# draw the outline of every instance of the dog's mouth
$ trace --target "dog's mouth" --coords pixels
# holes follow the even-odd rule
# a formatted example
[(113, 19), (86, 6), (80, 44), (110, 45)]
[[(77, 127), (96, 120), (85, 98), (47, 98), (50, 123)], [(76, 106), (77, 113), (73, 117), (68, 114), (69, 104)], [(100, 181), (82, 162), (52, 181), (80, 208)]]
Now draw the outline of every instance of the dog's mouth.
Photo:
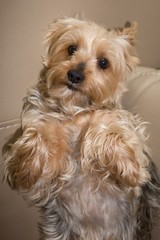
[(69, 81), (67, 83), (68, 90), (69, 89), (73, 91), (78, 91), (79, 89), (79, 88), (78, 84), (73, 83)]

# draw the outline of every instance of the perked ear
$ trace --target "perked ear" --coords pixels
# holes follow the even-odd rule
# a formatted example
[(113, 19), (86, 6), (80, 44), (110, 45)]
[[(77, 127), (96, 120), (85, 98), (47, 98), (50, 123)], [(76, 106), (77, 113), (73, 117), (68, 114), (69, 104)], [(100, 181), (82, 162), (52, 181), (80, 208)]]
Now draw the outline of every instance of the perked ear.
[(131, 22), (127, 21), (124, 28), (122, 30), (122, 34), (125, 36), (127, 36), (129, 43), (133, 46), (135, 46), (136, 40), (137, 26), (138, 26), (137, 22), (129, 23)]
[(113, 36), (118, 45), (120, 46), (123, 51), (126, 64), (130, 73), (133, 69), (137, 64), (139, 64), (139, 59), (137, 56), (136, 48), (135, 47), (136, 41), (137, 25), (139, 25), (135, 22), (131, 23), (130, 22), (126, 22), (125, 26), (122, 28), (117, 28), (110, 31), (110, 35)]
[(111, 31), (111, 35), (112, 33), (115, 37), (115, 35), (120, 36), (124, 39), (128, 41), (132, 46), (135, 46), (136, 40), (137, 26), (138, 26), (137, 22), (130, 23), (128, 20), (123, 28), (116, 28), (112, 30)]

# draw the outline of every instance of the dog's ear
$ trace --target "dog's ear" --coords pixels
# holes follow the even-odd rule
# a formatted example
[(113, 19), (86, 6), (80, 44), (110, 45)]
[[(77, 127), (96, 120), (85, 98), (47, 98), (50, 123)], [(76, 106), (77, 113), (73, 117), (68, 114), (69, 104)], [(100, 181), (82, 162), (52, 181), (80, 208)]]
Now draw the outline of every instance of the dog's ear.
[(136, 37), (137, 29), (138, 25), (137, 22), (129, 23), (131, 22), (127, 21), (124, 27), (124, 29), (123, 27), (121, 31), (120, 31), (123, 36), (127, 36), (126, 37), (129, 43), (133, 46), (135, 46), (136, 42)]
[(112, 35), (122, 37), (120, 38), (125, 40), (133, 46), (135, 46), (136, 41), (136, 37), (137, 29), (138, 25), (137, 22), (134, 22), (132, 23), (128, 21), (125, 24), (125, 26), (121, 28), (117, 28), (110, 30), (110, 32)]
[(132, 70), (138, 63), (139, 65), (139, 59), (137, 56), (136, 48), (135, 47), (136, 43), (136, 39), (137, 27), (138, 26), (137, 22), (129, 23), (131, 22), (126, 22), (125, 26), (122, 28), (116, 28), (109, 31), (109, 34), (113, 37), (117, 44), (123, 51), (126, 64), (129, 70)]

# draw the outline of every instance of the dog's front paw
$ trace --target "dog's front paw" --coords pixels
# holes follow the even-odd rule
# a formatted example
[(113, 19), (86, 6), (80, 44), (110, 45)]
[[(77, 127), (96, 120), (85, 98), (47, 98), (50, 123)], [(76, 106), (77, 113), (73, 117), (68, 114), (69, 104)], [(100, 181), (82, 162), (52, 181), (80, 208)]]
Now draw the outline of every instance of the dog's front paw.
[(113, 181), (121, 183), (124, 185), (131, 186), (133, 187), (137, 185), (145, 182), (148, 180), (149, 176), (147, 171), (148, 161), (144, 153), (144, 147), (145, 149), (144, 141), (145, 137), (143, 132), (142, 125), (140, 126), (136, 125), (136, 119), (125, 111), (121, 110), (117, 110), (115, 111), (97, 111), (86, 133), (82, 147), (82, 167), (84, 171), (89, 170), (96, 174), (100, 176), (109, 178)]
[(29, 128), (25, 130), (24, 131), (20, 137), (15, 142), (11, 144), (9, 148), (5, 153), (5, 159), (4, 163), (5, 167), (5, 172), (7, 176), (9, 182), (12, 187), (15, 188), (29, 189), (30, 187), (36, 183), (40, 176), (41, 176), (44, 164), (47, 159), (48, 155), (47, 156), (48, 152), (45, 145), (41, 135), (35, 128)]

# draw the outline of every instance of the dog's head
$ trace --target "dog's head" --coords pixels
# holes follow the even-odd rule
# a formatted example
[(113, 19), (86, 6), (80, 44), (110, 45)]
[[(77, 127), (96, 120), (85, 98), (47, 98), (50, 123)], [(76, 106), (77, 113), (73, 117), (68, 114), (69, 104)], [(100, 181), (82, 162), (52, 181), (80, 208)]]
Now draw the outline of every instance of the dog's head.
[(97, 108), (102, 107), (111, 107), (119, 102), (119, 99), (125, 89), (125, 81), (134, 66), (138, 63), (138, 59), (135, 55), (134, 49), (136, 28), (137, 24), (134, 23), (121, 29), (106, 30), (106, 29), (92, 22), (88, 22), (71, 18), (60, 18), (52, 24), (46, 37), (47, 47), (47, 53), (44, 61), (43, 82), (45, 82), (47, 91), (50, 98), (58, 99), (65, 103), (65, 106), (70, 105), (84, 108), (92, 105)]

